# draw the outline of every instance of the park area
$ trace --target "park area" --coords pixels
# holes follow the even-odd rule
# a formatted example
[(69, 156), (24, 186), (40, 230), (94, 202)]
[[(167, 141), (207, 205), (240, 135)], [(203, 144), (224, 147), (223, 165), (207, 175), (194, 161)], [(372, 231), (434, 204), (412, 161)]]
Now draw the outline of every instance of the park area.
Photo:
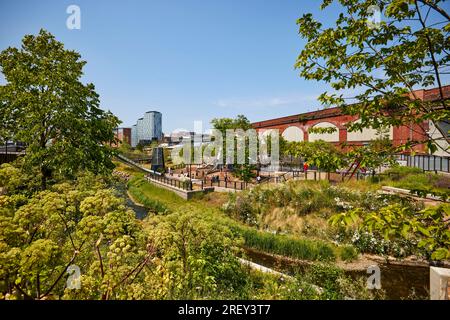
[[(374, 264), (381, 265), (382, 290), (361, 291), (371, 297), (397, 299), (426, 299), (429, 294), (429, 261), (441, 261), (436, 265), (447, 266), (446, 256), (449, 245), (448, 228), (442, 221), (449, 220), (450, 207), (447, 201), (423, 198), (417, 193), (403, 194), (390, 190), (432, 190), (443, 194), (448, 193), (450, 177), (442, 174), (426, 173), (417, 168), (399, 167), (388, 169), (384, 175), (378, 175), (369, 179), (340, 182), (293, 180), (275, 183), (269, 182), (253, 185), (245, 191), (224, 193), (209, 193), (188, 201), (182, 199), (171, 192), (160, 188), (143, 179), (144, 174), (122, 163), (117, 169), (128, 174), (128, 190), (131, 198), (149, 211), (149, 215), (144, 221), (159, 219), (165, 220), (172, 215), (187, 212), (205, 221), (212, 219), (217, 224), (229, 228), (240, 240), (238, 256), (283, 274), (297, 285), (316, 272), (322, 271), (332, 287), (330, 295), (350, 295), (346, 290), (355, 290), (346, 287), (359, 283), (364, 288), (367, 277), (367, 268)], [(361, 297), (355, 292), (353, 298)], [(392, 188), (385, 192), (384, 187)], [(338, 287), (341, 280), (343, 287)]]

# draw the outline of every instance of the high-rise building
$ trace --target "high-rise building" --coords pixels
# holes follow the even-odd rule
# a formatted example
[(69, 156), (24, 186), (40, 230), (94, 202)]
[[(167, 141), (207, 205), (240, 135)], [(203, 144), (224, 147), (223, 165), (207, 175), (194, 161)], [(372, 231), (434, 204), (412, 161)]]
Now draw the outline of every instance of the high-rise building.
[(139, 118), (137, 121), (136, 128), (137, 126), (137, 143), (138, 145), (140, 141), (143, 140), (144, 134), (143, 118)]
[(152, 142), (154, 140), (161, 140), (163, 135), (162, 132), (162, 114), (157, 111), (149, 111), (144, 114), (144, 117), (138, 119), (136, 124), (132, 126), (130, 132), (131, 146), (136, 147), (139, 143), (143, 143), (147, 144)]
[(160, 112), (156, 111), (149, 111), (144, 114), (144, 118), (143, 122), (144, 130), (142, 139), (145, 140), (160, 140), (162, 137), (162, 115)]
[(136, 124), (131, 127), (131, 145), (133, 148), (137, 146), (138, 142), (138, 135), (137, 130), (137, 126)]

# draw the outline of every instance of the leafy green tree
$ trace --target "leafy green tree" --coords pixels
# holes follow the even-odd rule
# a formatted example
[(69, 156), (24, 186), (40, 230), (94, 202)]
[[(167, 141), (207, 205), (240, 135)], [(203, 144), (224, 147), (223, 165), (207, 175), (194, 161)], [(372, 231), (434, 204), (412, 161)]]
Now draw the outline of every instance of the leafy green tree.
[(115, 141), (113, 130), (120, 122), (114, 115), (99, 108), (99, 97), (92, 84), (84, 84), (80, 81), (86, 61), (80, 60), (80, 54), (74, 51), (68, 50), (47, 31), (41, 30), (38, 35), (27, 35), (23, 38), (21, 48), (9, 47), (0, 53), (0, 67), (7, 84), (0, 86), (0, 122), (13, 125), (6, 126), (1, 134), (14, 140), (23, 142), (27, 145), (24, 165), (30, 168), (36, 168), (40, 174), (42, 189), (46, 189), (48, 180), (54, 174), (73, 177), (79, 169), (85, 169), (97, 173), (110, 171), (114, 167), (111, 158), (113, 151), (107, 146)]
[(241, 164), (234, 169), (233, 173), (241, 180), (248, 183), (249, 182), (254, 178), (256, 177), (256, 174), (254, 172), (256, 169), (257, 168), (253, 165), (245, 164)]
[(252, 126), (249, 120), (243, 115), (238, 115), (235, 119), (229, 118), (215, 118), (211, 120), (211, 124), (213, 125), (213, 128), (221, 131), (224, 136), (225, 134), (227, 129), (238, 129), (247, 130), (252, 128)]
[[(227, 118), (214, 118), (211, 122), (213, 128), (221, 131), (223, 138), (223, 160), (225, 164), (227, 158), (226, 151), (226, 130), (236, 130), (240, 129), (245, 131), (252, 128), (250, 121), (243, 115), (238, 115), (235, 119)], [(250, 164), (249, 155), (249, 140), (246, 136), (245, 143), (245, 163), (235, 166), (233, 171), (236, 176), (243, 181), (248, 182), (255, 177), (253, 170), (256, 170), (255, 166)], [(237, 147), (237, 137), (234, 140), (234, 163), (237, 163), (238, 152)]]
[[(218, 130), (222, 133), (223, 141), (222, 155), (223, 159), (223, 163), (226, 163), (226, 131), (229, 130), (236, 130), (240, 129), (245, 131), (252, 128), (250, 121), (243, 115), (238, 115), (235, 119), (229, 118), (215, 118), (210, 121), (214, 129)], [(235, 145), (234, 147), (235, 151), (234, 153), (235, 157), (234, 162), (237, 163), (237, 138), (235, 138)], [(246, 139), (245, 158), (247, 163), (249, 154), (247, 146), (248, 144), (248, 139)]]
[(364, 168), (368, 170), (373, 170), (383, 165), (397, 165), (393, 146), (391, 140), (386, 137), (384, 138), (380, 138), (370, 141), (368, 145), (356, 147), (347, 152), (347, 156), (349, 159), (353, 159), (359, 162), (361, 168)]
[[(287, 150), (287, 149), (289, 142), (283, 137), (281, 132), (280, 131), (278, 135), (279, 151), (280, 155), (286, 154), (290, 154), (289, 153)], [(264, 138), (267, 145), (267, 149), (269, 157), (271, 155), (272, 143), (272, 135), (268, 135), (265, 137)]]
[(346, 155), (332, 144), (322, 140), (318, 140), (313, 142), (304, 141), (300, 142), (289, 142), (285, 150), (285, 154), (304, 159), (308, 164), (316, 166), (321, 170), (328, 172), (332, 172), (345, 166), (347, 162)]
[[(402, 125), (411, 126), (415, 124), (421, 126), (429, 120), (436, 122), (450, 118), (449, 102), (444, 95), (442, 78), (450, 64), (450, 43), (448, 35), (450, 28), (450, 17), (442, 0), (339, 0), (339, 4), (343, 11), (338, 16), (334, 24), (326, 27), (309, 13), (305, 14), (297, 21), (301, 37), (307, 41), (295, 64), (303, 78), (312, 80), (326, 81), (338, 94), (323, 93), (319, 99), (325, 105), (341, 106), (345, 113), (358, 116), (362, 121), (349, 124), (349, 130), (358, 130), (369, 127), (376, 129)], [(414, 88), (438, 86), (437, 102), (422, 101), (414, 92)], [(426, 142), (432, 153), (440, 145), (429, 136), (423, 141), (408, 141), (402, 147), (406, 149), (415, 144)], [(383, 14), (383, 18), (378, 24), (370, 21), (375, 8), (379, 8)], [(325, 10), (334, 0), (323, 0), (320, 9)], [(354, 96), (338, 93), (346, 90), (358, 93)], [(352, 104), (345, 103), (351, 97), (358, 103)], [(448, 134), (443, 132), (444, 138)]]
[(119, 143), (118, 151), (122, 153), (126, 153), (124, 154), (131, 152), (131, 145), (126, 142), (127, 141), (123, 141)]

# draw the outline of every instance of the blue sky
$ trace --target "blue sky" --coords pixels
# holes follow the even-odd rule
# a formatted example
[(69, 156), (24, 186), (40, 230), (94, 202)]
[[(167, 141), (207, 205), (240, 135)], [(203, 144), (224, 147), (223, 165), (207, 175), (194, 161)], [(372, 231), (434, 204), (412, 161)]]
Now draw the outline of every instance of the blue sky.
[[(321, 20), (332, 21), (336, 12), (336, 8), (323, 12), (319, 10), (320, 1), (296, 0), (176, 0), (126, 1), (48, 1), (0, 0), (0, 51), (9, 46), (19, 46), (24, 34), (36, 34), (41, 27), (48, 30), (68, 48), (78, 51), (87, 62), (83, 81), (94, 83), (101, 99), (102, 108), (110, 110), (123, 121), (123, 126), (131, 126), (147, 110), (157, 110), (163, 113), (163, 130), (166, 134), (177, 128), (192, 130), (194, 120), (202, 120), (207, 127), (213, 117), (232, 117), (242, 113), (252, 121), (256, 121), (319, 109), (320, 105), (316, 100), (317, 95), (329, 88), (316, 82), (301, 79), (293, 66), (304, 42), (298, 35), (296, 21), (303, 13), (312, 12)], [(66, 26), (66, 8), (71, 4), (77, 4), (81, 10), (81, 30), (69, 30)]]

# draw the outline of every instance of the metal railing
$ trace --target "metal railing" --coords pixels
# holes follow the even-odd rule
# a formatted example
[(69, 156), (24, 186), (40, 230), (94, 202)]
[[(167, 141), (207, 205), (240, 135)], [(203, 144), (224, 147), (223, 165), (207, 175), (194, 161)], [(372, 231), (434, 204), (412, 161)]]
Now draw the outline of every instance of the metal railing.
[(187, 165), (183, 163), (175, 165), (174, 165), (170, 167), (171, 169), (172, 170), (183, 169), (187, 167)]
[[(170, 178), (166, 177), (168, 176), (153, 174), (149, 173), (144, 177), (148, 180), (151, 180), (156, 181), (161, 183), (184, 190), (188, 191), (192, 191), (193, 189), (193, 185), (191, 180), (181, 180)], [(200, 188), (203, 189), (203, 186)]]
[(397, 159), (401, 161), (406, 161), (406, 166), (419, 168), (425, 171), (438, 171), (450, 173), (450, 157), (446, 157), (430, 155), (408, 155), (400, 154), (402, 155), (397, 155)]
[(203, 186), (208, 187), (214, 187), (214, 186), (232, 189), (239, 190), (244, 190), (248, 188), (248, 183), (240, 181), (232, 181), (217, 179), (204, 179), (203, 182)]

